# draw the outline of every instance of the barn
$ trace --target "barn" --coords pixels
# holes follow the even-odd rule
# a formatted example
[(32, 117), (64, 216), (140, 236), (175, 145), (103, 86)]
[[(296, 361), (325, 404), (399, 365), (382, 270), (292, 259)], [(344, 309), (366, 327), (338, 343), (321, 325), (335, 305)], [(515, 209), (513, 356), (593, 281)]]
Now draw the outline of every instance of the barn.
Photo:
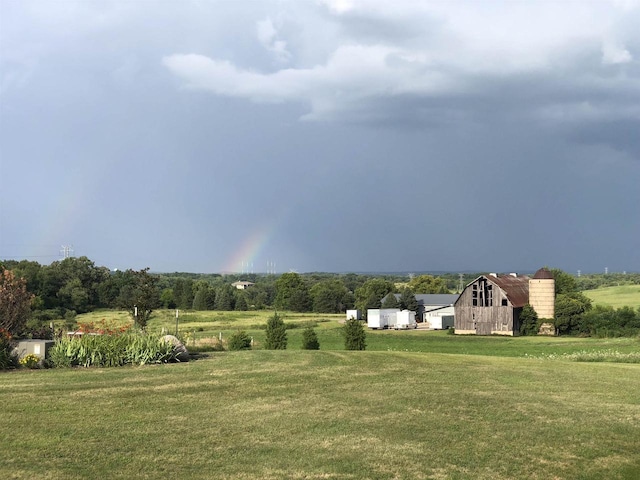
[(480, 276), (468, 284), (454, 304), (455, 317), (454, 326), (456, 334), (466, 334), (489, 335), (495, 334), (511, 336), (518, 335), (520, 327), (519, 318), (522, 308), (529, 302), (529, 284), (530, 278), (513, 273), (506, 275), (489, 274)]

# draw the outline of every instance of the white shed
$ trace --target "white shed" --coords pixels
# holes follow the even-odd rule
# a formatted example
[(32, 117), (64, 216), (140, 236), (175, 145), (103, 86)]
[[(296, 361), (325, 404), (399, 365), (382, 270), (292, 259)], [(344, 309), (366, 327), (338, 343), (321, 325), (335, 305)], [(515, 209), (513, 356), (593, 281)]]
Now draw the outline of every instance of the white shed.
[(416, 317), (416, 311), (403, 310), (396, 313), (396, 321), (394, 326), (393, 326), (396, 330), (401, 329), (413, 329), (417, 328)]
[(395, 325), (396, 321), (396, 314), (401, 310), (396, 308), (391, 309), (367, 309), (367, 319), (368, 327), (372, 329), (384, 329), (389, 327)]
[(346, 310), (346, 320), (352, 319), (361, 320), (362, 318), (361, 311), (359, 310)]

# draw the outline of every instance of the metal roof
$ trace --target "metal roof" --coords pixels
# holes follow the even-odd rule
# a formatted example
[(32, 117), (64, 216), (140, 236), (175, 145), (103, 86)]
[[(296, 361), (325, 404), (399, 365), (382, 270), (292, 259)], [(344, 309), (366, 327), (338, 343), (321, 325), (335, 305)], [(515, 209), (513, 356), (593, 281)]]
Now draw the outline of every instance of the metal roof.
[(520, 276), (520, 277), (509, 275), (496, 276), (492, 275), (482, 276), (503, 290), (513, 307), (522, 307), (529, 302), (529, 277), (525, 276)]
[(540, 269), (534, 274), (533, 279), (552, 279), (554, 278), (552, 272), (550, 271), (545, 267), (544, 267)]
[[(448, 306), (453, 305), (457, 300), (460, 294), (415, 294), (415, 297), (418, 304), (424, 306), (424, 305), (435, 306)], [(401, 295), (399, 294), (394, 294), (397, 300)]]

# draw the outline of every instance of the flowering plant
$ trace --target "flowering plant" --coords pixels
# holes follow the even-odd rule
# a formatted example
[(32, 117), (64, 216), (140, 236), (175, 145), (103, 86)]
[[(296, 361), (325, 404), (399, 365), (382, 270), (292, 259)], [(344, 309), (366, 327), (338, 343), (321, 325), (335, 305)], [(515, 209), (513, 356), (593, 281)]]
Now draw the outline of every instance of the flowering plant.
[(35, 369), (39, 367), (40, 359), (40, 357), (34, 354), (29, 354), (19, 360), (19, 364), (24, 367), (31, 369)]

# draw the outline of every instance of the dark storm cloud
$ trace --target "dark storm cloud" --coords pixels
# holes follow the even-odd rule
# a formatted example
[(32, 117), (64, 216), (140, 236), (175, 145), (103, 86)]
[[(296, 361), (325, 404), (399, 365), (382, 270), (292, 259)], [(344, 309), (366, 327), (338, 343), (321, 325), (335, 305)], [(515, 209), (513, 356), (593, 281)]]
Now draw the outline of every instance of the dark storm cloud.
[(517, 270), (549, 265), (575, 270), (640, 270), (638, 252), (640, 191), (638, 129), (640, 118), (640, 35), (635, 27), (640, 10), (635, 2), (566, 3), (486, 2), (281, 1), (267, 2), (48, 2), (3, 2), (0, 61), (2, 178), (8, 178), (0, 200), (0, 253), (30, 256), (29, 247), (9, 252), (5, 246), (74, 243), (76, 251), (109, 266), (218, 272), (237, 256), (245, 241), (264, 231), (251, 259), (257, 265), (276, 260), (279, 270)]

